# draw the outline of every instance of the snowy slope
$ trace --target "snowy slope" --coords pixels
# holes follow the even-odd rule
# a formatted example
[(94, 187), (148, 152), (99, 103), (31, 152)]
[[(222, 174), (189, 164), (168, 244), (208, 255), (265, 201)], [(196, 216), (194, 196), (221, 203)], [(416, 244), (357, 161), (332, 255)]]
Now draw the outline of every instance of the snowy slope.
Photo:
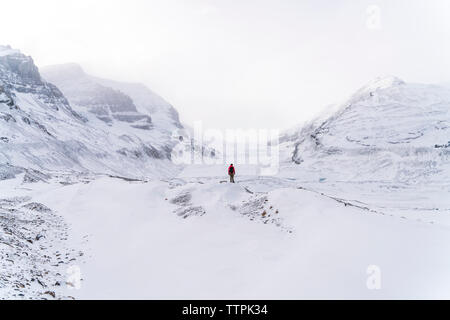
[[(450, 235), (447, 223), (433, 223), (433, 215), (423, 220), (404, 218), (392, 213), (390, 208), (374, 210), (309, 190), (299, 189), (292, 183), (283, 179), (245, 176), (236, 184), (221, 183), (215, 178), (186, 179), (180, 178), (169, 181), (132, 182), (105, 177), (87, 177), (88, 183), (76, 183), (64, 186), (58, 183), (33, 185), (26, 189), (20, 188), (20, 180), (6, 189), (2, 181), (0, 187), (6, 197), (15, 196), (28, 197), (62, 215), (69, 225), (69, 237), (64, 246), (86, 253), (83, 259), (78, 258), (70, 264), (80, 268), (83, 281), (78, 291), (66, 286), (54, 289), (58, 295), (92, 299), (105, 298), (120, 299), (270, 299), (337, 298), (375, 299), (390, 298), (448, 298), (450, 259), (448, 255)], [(374, 290), (367, 286), (369, 275), (367, 271), (373, 264), (381, 269), (381, 289)]]
[(422, 181), (444, 181), (450, 178), (449, 154), (450, 150), (450, 89), (442, 86), (415, 84), (408, 84), (395, 77), (378, 78), (358, 91), (347, 101), (343, 104), (337, 112), (323, 121), (305, 126), (297, 136), (284, 142), (284, 150), (289, 150), (290, 161), (296, 162), (298, 171), (316, 178), (325, 177), (329, 179), (351, 181), (382, 180), (408, 182), (412, 183)]

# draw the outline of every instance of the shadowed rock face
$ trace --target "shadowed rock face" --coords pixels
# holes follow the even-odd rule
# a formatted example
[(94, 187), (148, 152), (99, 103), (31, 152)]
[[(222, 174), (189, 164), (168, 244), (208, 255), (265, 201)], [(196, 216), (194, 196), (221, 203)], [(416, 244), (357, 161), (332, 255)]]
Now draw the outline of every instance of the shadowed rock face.
[(100, 106), (104, 106), (109, 109), (110, 112), (137, 112), (136, 108), (131, 98), (120, 92), (109, 88), (97, 85), (90, 90), (86, 90), (84, 95), (75, 96), (70, 98), (72, 102), (83, 107), (94, 108)]
[(151, 120), (151, 119), (149, 116), (140, 114), (125, 114), (115, 113), (117, 114), (113, 114), (114, 119), (121, 121), (132, 123), (136, 122), (137, 121), (143, 120), (148, 123), (150, 124)]
[(38, 69), (35, 65), (32, 58), (28, 56), (25, 56), (19, 53), (14, 53), (16, 54), (11, 54), (3, 56), (0, 56), (0, 63), (6, 68), (12, 72), (16, 74), (22, 79), (28, 82), (41, 83), (41, 78)]
[[(37, 67), (35, 65), (32, 58), (24, 55), (18, 51), (13, 50), (8, 46), (0, 46), (0, 101), (11, 107), (16, 107), (15, 100), (16, 93), (25, 93), (30, 94), (35, 98), (42, 103), (43, 108), (50, 108), (56, 111), (61, 109), (65, 112), (75, 117), (79, 120), (84, 121), (84, 119), (72, 109), (67, 100), (58, 88), (52, 84), (46, 82), (42, 80)], [(12, 52), (9, 54), (4, 54), (4, 52)]]
[(69, 64), (62, 68), (54, 70), (50, 68), (45, 74), (48, 79), (56, 83), (61, 89), (72, 105), (81, 110), (85, 110), (95, 115), (99, 119), (108, 124), (113, 124), (114, 121), (127, 122), (133, 128), (148, 130), (152, 129), (152, 119), (150, 115), (138, 112), (135, 104), (131, 97), (119, 90), (104, 85), (97, 82), (83, 71), (80, 66), (73, 64)]
[[(42, 76), (59, 87), (69, 100), (76, 110), (89, 106), (93, 113), (101, 116), (102, 120), (112, 122), (115, 120), (128, 122), (131, 118), (129, 117), (118, 116), (114, 117), (113, 113), (125, 113), (136, 112), (150, 117), (150, 122), (143, 117), (137, 118), (140, 123), (130, 123), (130, 127), (143, 128), (150, 126), (154, 129), (162, 133), (167, 137), (171, 136), (172, 131), (184, 128), (180, 122), (177, 110), (165, 100), (144, 85), (139, 83), (134, 83), (122, 82), (106, 79), (98, 78), (85, 73), (79, 65), (73, 63), (65, 64), (45, 67), (41, 70)], [(127, 98), (131, 98), (131, 102)]]
[(90, 86), (86, 86), (81, 90), (76, 93), (68, 89), (69, 98), (71, 103), (82, 108), (86, 108), (88, 112), (95, 114), (97, 118), (107, 123), (111, 123), (115, 120), (132, 124), (132, 127), (140, 129), (149, 130), (152, 128), (152, 121), (150, 116), (138, 112), (132, 99), (128, 96), (120, 91), (97, 84), (92, 83)]

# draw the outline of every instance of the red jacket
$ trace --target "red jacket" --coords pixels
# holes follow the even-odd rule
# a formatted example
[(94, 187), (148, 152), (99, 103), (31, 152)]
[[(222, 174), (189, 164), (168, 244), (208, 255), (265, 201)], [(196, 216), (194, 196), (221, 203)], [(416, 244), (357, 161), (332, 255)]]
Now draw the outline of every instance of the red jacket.
[(235, 174), (235, 171), (234, 166), (230, 165), (228, 169), (228, 174), (230, 175), (231, 174)]

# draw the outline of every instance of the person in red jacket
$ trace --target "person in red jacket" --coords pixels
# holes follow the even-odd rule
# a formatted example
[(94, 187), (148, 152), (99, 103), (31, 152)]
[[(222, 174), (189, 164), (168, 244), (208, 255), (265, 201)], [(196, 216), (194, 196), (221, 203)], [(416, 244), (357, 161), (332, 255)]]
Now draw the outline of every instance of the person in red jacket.
[(228, 173), (230, 177), (230, 183), (235, 183), (234, 178), (235, 173), (235, 169), (233, 165), (234, 164), (231, 164), (228, 169)]

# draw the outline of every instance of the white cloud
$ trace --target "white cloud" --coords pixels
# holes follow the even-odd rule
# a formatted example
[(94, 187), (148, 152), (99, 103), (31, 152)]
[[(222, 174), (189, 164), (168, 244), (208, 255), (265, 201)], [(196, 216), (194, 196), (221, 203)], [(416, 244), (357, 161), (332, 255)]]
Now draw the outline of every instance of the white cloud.
[[(190, 123), (198, 119), (211, 127), (236, 127), (285, 128), (315, 115), (326, 105), (340, 100), (364, 83), (381, 74), (394, 74), (407, 81), (424, 82), (450, 82), (450, 28), (448, 16), (450, 4), (447, 0), (421, 1), (331, 1), (218, 1), (133, 0), (61, 1), (51, 0), (33, 1), (17, 0), (2, 3), (3, 16), (0, 20), (0, 43), (11, 45), (34, 57), (38, 65), (68, 62), (79, 62), (90, 72), (96, 75), (124, 80), (144, 82), (171, 102), (180, 112), (182, 119)], [(381, 14), (381, 28), (374, 32), (366, 27), (368, 5), (379, 6)]]

